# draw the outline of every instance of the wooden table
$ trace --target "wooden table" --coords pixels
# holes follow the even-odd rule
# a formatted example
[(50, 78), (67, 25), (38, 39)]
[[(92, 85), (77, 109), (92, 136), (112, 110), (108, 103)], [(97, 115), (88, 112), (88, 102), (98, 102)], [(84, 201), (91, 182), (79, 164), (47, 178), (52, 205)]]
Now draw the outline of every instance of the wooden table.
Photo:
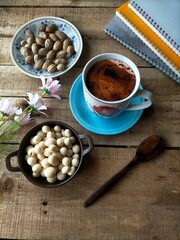
[[(7, 0), (0, 2), (0, 96), (17, 101), (27, 96), (27, 91), (36, 91), (41, 84), (38, 80), (33, 79), (20, 72), (13, 64), (10, 57), (9, 48), (13, 35), (20, 26), (31, 19), (42, 16), (55, 16), (64, 18), (73, 23), (79, 30), (83, 38), (84, 46), (82, 54), (76, 65), (67, 73), (60, 78), (62, 89), (60, 93), (62, 100), (57, 100), (49, 98), (47, 100), (49, 119), (64, 121), (73, 127), (79, 133), (86, 133), (92, 136), (94, 143), (93, 151), (84, 158), (82, 166), (77, 176), (70, 182), (62, 187), (50, 189), (40, 188), (31, 184), (21, 173), (12, 173), (7, 170), (5, 164), (5, 156), (10, 152), (17, 149), (22, 138), (33, 124), (24, 126), (16, 143), (8, 143), (1, 146), (1, 152), (4, 150), (0, 157), (0, 239), (49, 239), (78, 240), (82, 239), (97, 240), (127, 240), (175, 240), (180, 239), (180, 186), (179, 182), (180, 158), (180, 102), (179, 85), (171, 79), (123, 46), (112, 39), (103, 32), (104, 25), (113, 17), (116, 7), (123, 3), (123, 0), (75, 1), (76, 0), (36, 1), (16, 1)], [(106, 136), (93, 133), (83, 128), (75, 119), (71, 112), (69, 105), (69, 91), (75, 79), (82, 71), (83, 67), (88, 60), (94, 56), (106, 52), (114, 52), (122, 54), (128, 57), (138, 65), (141, 74), (143, 87), (153, 92), (155, 99), (153, 106), (143, 112), (142, 117), (135, 126), (123, 133), (111, 136)], [(135, 153), (137, 145), (145, 138), (153, 134), (157, 134), (163, 137), (167, 142), (166, 149), (163, 154), (153, 161), (136, 166), (104, 196), (87, 209), (82, 206), (86, 197), (131, 160)], [(35, 117), (35, 124), (44, 121), (44, 117)]]

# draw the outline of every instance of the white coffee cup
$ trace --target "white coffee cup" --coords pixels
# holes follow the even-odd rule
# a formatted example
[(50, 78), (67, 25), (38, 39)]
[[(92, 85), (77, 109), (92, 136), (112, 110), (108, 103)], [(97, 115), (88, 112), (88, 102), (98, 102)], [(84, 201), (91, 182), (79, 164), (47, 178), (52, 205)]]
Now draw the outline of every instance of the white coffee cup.
[[(153, 94), (150, 92), (144, 89), (140, 89), (140, 74), (138, 69), (136, 65), (128, 58), (122, 55), (114, 53), (105, 53), (98, 55), (93, 58), (89, 61), (88, 61), (83, 70), (82, 75), (82, 80), (84, 96), (86, 102), (90, 110), (94, 113), (100, 116), (105, 117), (113, 117), (123, 112), (124, 111), (135, 110), (139, 110), (147, 108), (151, 106), (153, 101)], [(133, 90), (130, 94), (130, 95), (125, 98), (121, 100), (115, 101), (106, 101), (96, 97), (88, 90), (86, 82), (87, 78), (87, 74), (88, 72), (92, 67), (94, 65), (98, 62), (102, 61), (105, 60), (117, 60), (121, 62), (127, 66), (127, 65), (131, 68), (135, 75), (135, 85)], [(144, 99), (145, 100), (137, 103), (132, 104), (132, 99), (136, 97), (140, 97)]]

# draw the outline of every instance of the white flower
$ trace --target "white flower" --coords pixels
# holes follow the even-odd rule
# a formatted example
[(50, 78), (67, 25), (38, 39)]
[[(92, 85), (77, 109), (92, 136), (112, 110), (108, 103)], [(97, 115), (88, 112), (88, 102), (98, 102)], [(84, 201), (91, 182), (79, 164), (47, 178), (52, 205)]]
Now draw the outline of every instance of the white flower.
[(18, 114), (20, 110), (21, 109), (16, 108), (18, 107), (12, 106), (14, 105), (10, 102), (9, 101), (8, 99), (2, 99), (0, 102), (0, 113), (4, 116), (12, 116), (14, 114)]
[(27, 94), (29, 98), (29, 101), (25, 99), (28, 102), (30, 110), (29, 111), (30, 113), (39, 112), (46, 115), (45, 113), (40, 110), (47, 110), (46, 104), (45, 106), (42, 101), (42, 97), (40, 97), (36, 92), (33, 96), (33, 94), (29, 92)]
[(46, 79), (43, 77), (41, 77), (42, 85), (43, 86), (39, 88), (42, 89), (43, 89), (45, 95), (46, 94), (47, 94), (58, 99), (60, 99), (60, 96), (59, 96), (54, 93), (58, 92), (61, 86), (62, 85), (60, 85), (58, 80), (53, 80), (53, 79), (49, 77), (49, 79), (48, 77), (46, 82)]
[(20, 114), (15, 116), (14, 119), (14, 120), (20, 124), (20, 125), (24, 125), (34, 120), (32, 119), (34, 118), (31, 118), (30, 114), (25, 113), (27, 112), (22, 112), (22, 110)]

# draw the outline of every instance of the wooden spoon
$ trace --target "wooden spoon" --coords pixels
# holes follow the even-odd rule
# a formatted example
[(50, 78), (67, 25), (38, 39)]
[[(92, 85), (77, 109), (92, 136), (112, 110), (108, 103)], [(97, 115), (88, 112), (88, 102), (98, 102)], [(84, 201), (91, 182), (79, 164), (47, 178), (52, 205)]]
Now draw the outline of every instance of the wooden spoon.
[(122, 169), (118, 172), (112, 177), (108, 180), (96, 191), (87, 198), (84, 203), (84, 207), (88, 207), (90, 205), (101, 196), (106, 192), (121, 178), (122, 178), (125, 173), (135, 165), (140, 162), (144, 162), (149, 161), (155, 158), (160, 154), (164, 147), (164, 143), (163, 139), (160, 136), (154, 135), (147, 137), (143, 142), (141, 142), (137, 149), (136, 154), (132, 160)]

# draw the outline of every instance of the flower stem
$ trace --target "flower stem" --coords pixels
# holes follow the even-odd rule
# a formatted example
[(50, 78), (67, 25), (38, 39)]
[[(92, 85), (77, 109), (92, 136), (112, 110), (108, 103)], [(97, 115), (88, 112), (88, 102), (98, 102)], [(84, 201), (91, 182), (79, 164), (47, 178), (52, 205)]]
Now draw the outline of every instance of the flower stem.
[(42, 98), (43, 97), (47, 94), (45, 90), (42, 94)]
[[(11, 120), (11, 117), (15, 115), (14, 114), (10, 116), (9, 116), (4, 120), (0, 126), (1, 127), (9, 120)], [(3, 120), (4, 116), (3, 118), (0, 120)]]

